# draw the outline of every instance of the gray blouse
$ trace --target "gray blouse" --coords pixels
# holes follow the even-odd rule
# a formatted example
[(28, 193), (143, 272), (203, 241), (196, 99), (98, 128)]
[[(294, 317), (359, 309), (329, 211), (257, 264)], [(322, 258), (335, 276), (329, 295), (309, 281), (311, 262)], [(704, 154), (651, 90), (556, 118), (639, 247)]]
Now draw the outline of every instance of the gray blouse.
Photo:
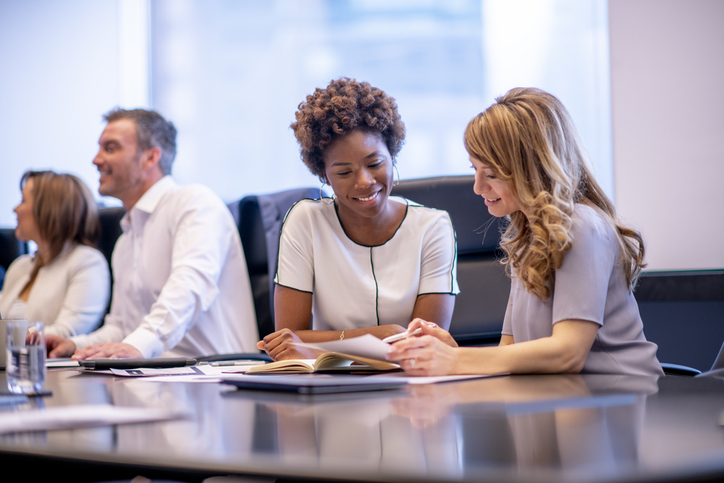
[(577, 204), (573, 211), (572, 247), (564, 256), (563, 264), (555, 273), (555, 281), (551, 296), (542, 301), (526, 290), (518, 278), (513, 278), (510, 296), (503, 326), (503, 334), (512, 336), (516, 343), (552, 336), (552, 325), (560, 321), (574, 319), (590, 321), (601, 325), (581, 373), (627, 374), (632, 375), (664, 375), (656, 356), (657, 345), (646, 340), (636, 300), (628, 288), (621, 264), (620, 249), (613, 229), (599, 213), (589, 206)]

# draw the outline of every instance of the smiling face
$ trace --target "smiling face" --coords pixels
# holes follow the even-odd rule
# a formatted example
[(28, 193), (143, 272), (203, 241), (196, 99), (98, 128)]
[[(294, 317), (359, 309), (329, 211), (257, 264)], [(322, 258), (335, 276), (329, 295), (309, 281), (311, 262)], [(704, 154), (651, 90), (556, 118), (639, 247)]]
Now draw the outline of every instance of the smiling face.
[(33, 213), (33, 202), (34, 204), (33, 189), (34, 182), (31, 176), (26, 182), (22, 190), (22, 201), (13, 209), (17, 216), (16, 238), (26, 241), (33, 241), (37, 243), (40, 241), (40, 234), (38, 226)]
[(348, 220), (353, 223), (355, 218), (364, 218), (369, 220), (377, 218), (384, 222), (385, 215), (389, 215), (388, 206), (388, 197), (392, 187), (394, 167), (392, 157), (381, 135), (378, 133), (356, 130), (334, 141), (324, 152), (325, 175), (327, 182), (332, 188), (337, 198), (339, 216), (343, 221)]
[(120, 199), (128, 209), (138, 200), (145, 190), (142, 162), (141, 157), (143, 153), (139, 150), (136, 132), (136, 127), (134, 121), (129, 119), (121, 119), (108, 123), (99, 140), (99, 150), (93, 161), (100, 174), (99, 194), (106, 196), (110, 196)]
[(475, 172), (475, 177), (474, 192), (484, 198), (485, 202), (490, 214), (496, 217), (503, 217), (511, 214), (521, 209), (517, 201), (510, 192), (510, 183), (497, 178), (488, 166), (475, 158), (471, 157), (470, 159)]

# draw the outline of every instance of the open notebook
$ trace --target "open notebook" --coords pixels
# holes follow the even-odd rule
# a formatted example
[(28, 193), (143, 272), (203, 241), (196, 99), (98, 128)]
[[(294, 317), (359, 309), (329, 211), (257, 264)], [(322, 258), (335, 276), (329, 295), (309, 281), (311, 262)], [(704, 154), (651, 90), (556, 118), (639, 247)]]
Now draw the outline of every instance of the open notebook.
[(316, 359), (300, 359), (279, 361), (253, 367), (248, 370), (246, 374), (273, 373), (318, 373), (333, 372), (356, 373), (364, 373), (390, 371), (400, 370), (400, 366), (396, 364), (384, 361), (345, 354), (333, 352), (328, 352), (321, 355)]
[(400, 370), (400, 365), (386, 361), (386, 355), (390, 348), (390, 344), (368, 334), (364, 336), (335, 341), (316, 343), (299, 343), (295, 345), (318, 350), (327, 351), (315, 359), (303, 359), (279, 361), (252, 368), (247, 374), (264, 373), (304, 373), (327, 372), (376, 372)]

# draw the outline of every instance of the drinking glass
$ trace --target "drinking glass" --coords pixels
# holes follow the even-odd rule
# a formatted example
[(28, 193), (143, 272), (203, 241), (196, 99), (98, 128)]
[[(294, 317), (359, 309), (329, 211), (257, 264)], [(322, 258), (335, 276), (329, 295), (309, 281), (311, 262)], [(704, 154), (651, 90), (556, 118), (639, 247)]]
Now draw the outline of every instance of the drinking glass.
[(43, 322), (29, 322), (24, 319), (6, 320), (6, 345), (7, 349), (6, 374), (9, 392), (20, 394), (34, 394), (42, 391), (45, 380), (45, 359), (46, 351), (44, 327)]

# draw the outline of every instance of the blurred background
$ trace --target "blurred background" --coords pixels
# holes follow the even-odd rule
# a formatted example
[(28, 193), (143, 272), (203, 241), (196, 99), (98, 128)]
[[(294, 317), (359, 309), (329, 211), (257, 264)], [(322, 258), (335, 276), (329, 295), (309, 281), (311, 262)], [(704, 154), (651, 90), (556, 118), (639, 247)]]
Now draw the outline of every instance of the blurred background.
[[(694, 69), (716, 69), (714, 77), (677, 69), (677, 58), (690, 58), (688, 51), (673, 52), (665, 42), (694, 37), (721, 56), (720, 26), (724, 9), (714, 0), (103, 0), (0, 0), (0, 226), (15, 227), (13, 208), (20, 200), (18, 181), (26, 169), (50, 169), (77, 174), (95, 191), (98, 177), (92, 162), (104, 124), (101, 115), (116, 106), (154, 108), (177, 125), (179, 134), (174, 176), (179, 183), (203, 183), (228, 202), (250, 195), (319, 184), (299, 159), (298, 147), (289, 126), (299, 103), (316, 88), (326, 86), (331, 79), (345, 76), (367, 81), (396, 98), (408, 135), (397, 161), (402, 178), (473, 173), (461, 140), (464, 127), (471, 118), (513, 86), (536, 86), (554, 93), (568, 107), (590, 153), (595, 173), (626, 219), (643, 231), (650, 245), (649, 262), (653, 269), (724, 268), (724, 250), (716, 251), (724, 234), (723, 206), (706, 184), (724, 172), (721, 142), (704, 149), (705, 156), (679, 164), (675, 179), (659, 178), (647, 186), (648, 174), (662, 166), (660, 158), (648, 156), (647, 139), (667, 141), (683, 124), (652, 129), (642, 112), (656, 122), (668, 115), (652, 109), (648, 75), (682, 76), (689, 82), (713, 82), (722, 70), (722, 60), (702, 60)], [(711, 221), (698, 249), (682, 251), (681, 243), (690, 243), (690, 233), (671, 239), (672, 212), (668, 206), (672, 197), (696, 196), (696, 204), (683, 209)], [(685, 177), (692, 163), (705, 162), (696, 191), (672, 192), (665, 184)], [(719, 115), (713, 126), (698, 117), (684, 122), (709, 128), (722, 128)], [(708, 100), (722, 108), (721, 93)], [(107, 205), (119, 204), (114, 199), (98, 199)], [(664, 152), (675, 155), (675, 147), (665, 146)], [(653, 66), (642, 61), (664, 58)], [(675, 91), (665, 101), (678, 101)]]

